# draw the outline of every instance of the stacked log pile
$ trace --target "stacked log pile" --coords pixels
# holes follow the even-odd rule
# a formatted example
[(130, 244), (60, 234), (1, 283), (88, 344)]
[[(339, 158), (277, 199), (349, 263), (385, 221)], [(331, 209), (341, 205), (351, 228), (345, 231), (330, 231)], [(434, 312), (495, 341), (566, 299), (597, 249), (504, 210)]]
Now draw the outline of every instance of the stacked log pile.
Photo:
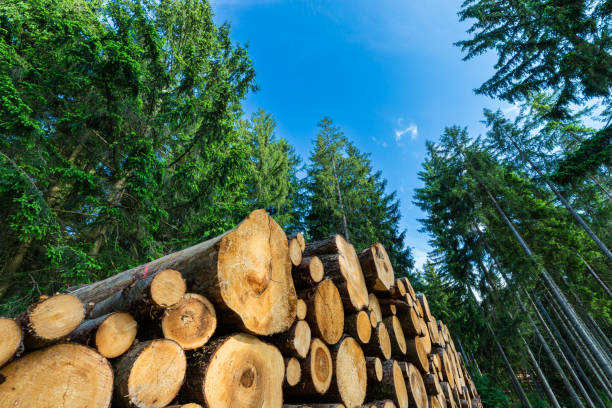
[(481, 408), (479, 397), (446, 326), (431, 315), (425, 294), (416, 294), (407, 278), (395, 279), (393, 269), (383, 245), (377, 243), (359, 253), (340, 234), (321, 241), (306, 243), (302, 234), (289, 237), (264, 210), (255, 211), (235, 228), (218, 237), (102, 280), (41, 299), (16, 319), (0, 318), (0, 407), (183, 407), (238, 408), (323, 407), (434, 408)]

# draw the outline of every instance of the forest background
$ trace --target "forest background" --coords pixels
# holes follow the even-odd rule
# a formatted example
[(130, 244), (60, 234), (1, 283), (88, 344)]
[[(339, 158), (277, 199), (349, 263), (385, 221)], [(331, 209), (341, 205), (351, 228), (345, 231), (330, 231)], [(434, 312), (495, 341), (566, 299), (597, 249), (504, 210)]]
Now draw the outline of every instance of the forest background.
[[(461, 341), (464, 357), (477, 380), (484, 406), (611, 406), (609, 370), (611, 328), (612, 212), (612, 145), (610, 89), (612, 82), (611, 2), (607, 1), (572, 2), (467, 0), (458, 15), (473, 26), (458, 44), (468, 59), (487, 51), (498, 55), (493, 76), (475, 91), (516, 105), (519, 113), (507, 118), (503, 112), (484, 110), (485, 135), (474, 137), (460, 124), (451, 123), (437, 143), (429, 142), (414, 201), (426, 214), (421, 226), (431, 237), (430, 261), (417, 270), (400, 225), (399, 200), (365, 152), (360, 151), (328, 117), (312, 119), (318, 123), (309, 158), (300, 158), (288, 141), (277, 136), (274, 116), (261, 109), (247, 117), (241, 107), (246, 96), (256, 89), (254, 68), (247, 49), (231, 40), (229, 24), (215, 25), (210, 4), (204, 0), (134, 1), (31, 0), (0, 3), (0, 219), (4, 227), (0, 247), (0, 315), (14, 315), (39, 296), (105, 277), (227, 231), (254, 208), (266, 208), (288, 233), (303, 231), (311, 241), (339, 231), (360, 250), (376, 240), (386, 246), (398, 276), (408, 276), (416, 288), (427, 293), (434, 315), (444, 320)], [(599, 346), (592, 352), (579, 340), (563, 345), (560, 340), (585, 337), (559, 299), (569, 299)]]

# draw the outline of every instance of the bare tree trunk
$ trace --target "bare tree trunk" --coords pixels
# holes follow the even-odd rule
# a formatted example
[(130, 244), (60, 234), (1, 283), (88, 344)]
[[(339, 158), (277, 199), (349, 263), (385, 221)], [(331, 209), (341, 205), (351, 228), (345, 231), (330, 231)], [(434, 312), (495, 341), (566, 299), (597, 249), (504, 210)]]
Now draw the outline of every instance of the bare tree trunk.
[(535, 261), (546, 285), (557, 300), (570, 319), (593, 353), (602, 366), (609, 377), (612, 377), (612, 366), (607, 360), (602, 351), (595, 342), (592, 335), (573, 309), (564, 295), (543, 266), (538, 263), (529, 247), (523, 239), (512, 223), (507, 217), (487, 187), (483, 184), (487, 194), (505, 223), (511, 231), (517, 241), (529, 257)]
[(555, 408), (561, 408), (561, 407), (553, 391), (549, 384), (547, 379), (542, 371), (540, 366), (538, 362), (532, 352), (528, 344), (521, 335), (521, 340), (522, 340), (529, 358), (538, 376), (541, 381), (545, 391), (551, 404)]
[[(542, 335), (539, 329), (527, 311), (519, 296), (515, 293), (516, 298), (522, 311), (527, 317), (538, 339), (545, 351), (569, 393), (572, 399), (579, 408), (584, 408), (584, 405), (580, 399), (553, 353), (548, 344)], [(591, 402), (590, 406), (594, 407)], [(580, 384), (579, 380), (577, 384)]]
[(608, 296), (608, 297), (612, 299), (612, 291), (599, 276), (586, 260), (578, 253), (576, 251), (576, 254), (581, 260), (585, 265), (591, 274), (601, 287)]
[[(556, 326), (550, 317), (538, 298), (536, 298), (535, 301), (541, 314), (544, 318), (549, 329), (552, 333), (549, 332), (550, 335), (554, 335), (560, 344), (564, 353), (573, 365), (581, 379), (588, 389), (589, 393), (588, 395), (593, 395), (597, 402), (601, 407), (606, 408), (604, 403), (599, 396), (598, 392), (595, 389), (571, 350)], [(535, 305), (532, 305), (535, 309)]]

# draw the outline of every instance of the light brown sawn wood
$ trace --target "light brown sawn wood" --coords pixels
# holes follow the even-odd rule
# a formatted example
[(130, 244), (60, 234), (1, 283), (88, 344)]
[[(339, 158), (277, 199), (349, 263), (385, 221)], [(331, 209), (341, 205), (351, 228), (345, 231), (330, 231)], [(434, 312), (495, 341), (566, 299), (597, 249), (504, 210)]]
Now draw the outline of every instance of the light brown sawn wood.
[(319, 257), (315, 256), (303, 257), (300, 263), (292, 268), (292, 274), (295, 286), (297, 289), (305, 288), (309, 288), (320, 282), (324, 276), (324, 267)]
[(161, 408), (169, 404), (177, 395), (185, 379), (186, 367), (186, 358), (183, 350), (179, 344), (171, 340), (164, 339), (155, 340), (137, 343), (117, 361), (115, 369), (115, 388), (113, 402), (113, 406), (129, 408), (134, 406), (142, 408)]
[(354, 338), (361, 344), (365, 344), (369, 342), (371, 338), (372, 330), (372, 326), (370, 321), (370, 317), (367, 311), (363, 310), (355, 314), (349, 315), (345, 317), (345, 327), (344, 331), (350, 336)]
[(14, 320), (6, 318), (0, 318), (0, 337), (0, 368), (15, 358), (20, 356), (24, 349), (23, 340), (23, 333), (21, 328)]
[(382, 360), (378, 357), (366, 357), (366, 364), (368, 379), (368, 384), (374, 384), (378, 383), (382, 381), (383, 373)]
[(153, 275), (164, 269), (173, 269), (181, 271), (192, 291), (204, 295), (214, 304), (219, 314), (223, 313), (224, 322), (235, 324), (237, 328), (261, 335), (269, 335), (279, 333), (289, 328), (295, 319), (297, 301), (291, 273), (291, 262), (289, 258), (287, 238), (280, 226), (263, 210), (254, 211), (234, 229), (214, 238), (191, 247), (121, 273), (101, 281), (78, 288), (71, 292), (85, 303), (96, 303), (149, 275)]
[(303, 320), (306, 318), (308, 310), (306, 302), (302, 299), (298, 299), (297, 301), (296, 308), (296, 318), (299, 320)]
[(339, 285), (339, 290), (345, 291), (355, 312), (361, 310), (367, 307), (368, 303), (368, 293), (365, 281), (357, 255), (353, 246), (340, 235), (335, 235), (322, 240), (306, 244), (304, 255), (309, 256), (318, 255), (324, 266), (326, 275), (333, 279), (337, 283), (345, 281), (346, 285)]
[(437, 395), (441, 393), (442, 393), (442, 391), (437, 375), (430, 373), (428, 373), (423, 376), (423, 381), (428, 394), (433, 395)]
[(380, 357), (383, 361), (391, 358), (391, 343), (389, 333), (384, 323), (382, 321), (373, 331), (371, 338), (369, 343), (363, 345), (363, 348), (366, 354), (367, 355)]
[(296, 266), (301, 264), (302, 258), (302, 253), (303, 251), (297, 238), (290, 238), (289, 240), (288, 238), (288, 243), (289, 255), (292, 265)]
[(311, 342), (311, 331), (307, 322), (302, 320), (297, 320), (289, 330), (280, 334), (276, 335), (271, 338), (271, 342), (277, 346), (283, 355), (290, 356), (294, 356), (302, 359), (307, 357)]
[(301, 367), (300, 363), (298, 359), (294, 357), (284, 358), (285, 369), (285, 373), (283, 387), (293, 387), (299, 383), (301, 379)]
[(420, 319), (415, 312), (414, 308), (410, 308), (406, 309), (398, 310), (397, 315), (401, 325), (404, 331), (405, 336), (416, 336), (422, 334), (422, 328)]
[(368, 388), (368, 399), (373, 400), (384, 398), (390, 398), (398, 408), (407, 408), (409, 403), (406, 386), (406, 383), (399, 363), (395, 360), (388, 360), (383, 362), (383, 379), (381, 383), (377, 384), (373, 387)]
[(391, 344), (391, 353), (392, 357), (397, 359), (404, 360), (406, 353), (406, 340), (399, 319), (395, 316), (389, 316), (383, 319), (383, 321), (388, 330)]
[(418, 369), (412, 363), (404, 363), (403, 367), (403, 371), (406, 381), (407, 389), (410, 402), (410, 405), (416, 408), (427, 408), (428, 405), (427, 394), (422, 377)]
[(423, 311), (423, 318), (424, 318), (426, 322), (435, 321), (435, 319), (432, 314), (431, 314), (426, 295), (422, 293), (419, 293), (415, 295), (418, 302), (419, 302)]
[(107, 358), (115, 358), (125, 353), (132, 345), (137, 335), (138, 325), (136, 321), (129, 313), (117, 312), (84, 321), (81, 325), (70, 334), (68, 340), (95, 347), (100, 354)]
[(198, 404), (194, 403), (188, 403), (186, 404), (178, 405), (174, 405), (168, 406), (165, 408), (202, 408), (202, 406)]
[(416, 295), (414, 290), (408, 278), (406, 277), (399, 278), (402, 282), (406, 290), (406, 292), (411, 298), (413, 302), (416, 301)]
[(423, 341), (421, 337), (418, 336), (414, 337), (410, 337), (406, 339), (407, 353), (407, 361), (413, 364), (422, 372), (427, 372), (428, 368), (428, 361), (427, 354), (423, 347)]
[(282, 355), (277, 348), (258, 339), (251, 335), (241, 333), (225, 337), (214, 338), (202, 348), (202, 354), (190, 360), (185, 384), (181, 392), (181, 399), (196, 402), (210, 408), (281, 408), (283, 399), (282, 389), (285, 369)]
[(107, 360), (92, 349), (83, 345), (66, 343), (55, 345), (44, 349), (32, 352), (10, 363), (0, 370), (0, 378), (4, 378), (0, 385), (0, 407), (64, 407), (109, 408), (111, 403), (113, 390), (113, 371)]
[(386, 251), (383, 245), (379, 243), (375, 243), (358, 254), (359, 261), (363, 272), (367, 287), (370, 291), (388, 293), (394, 282), (394, 271)]
[(379, 301), (375, 294), (371, 293), (370, 292), (369, 297), (368, 311), (369, 310), (371, 315), (374, 314), (374, 318), (371, 318), (372, 327), (376, 327), (382, 320), (383, 317)]
[(162, 320), (161, 325), (164, 337), (175, 341), (185, 350), (191, 350), (199, 348), (206, 344), (215, 332), (217, 325), (217, 317), (214, 307), (210, 301), (203, 296), (192, 293), (188, 293), (172, 308), (166, 311)]
[(367, 388), (367, 372), (365, 356), (362, 349), (357, 341), (351, 337), (344, 337), (332, 352), (332, 358), (334, 362), (334, 373), (329, 391), (322, 398), (329, 401), (336, 401), (341, 400), (346, 408), (351, 408), (361, 405), (365, 400)]
[(88, 310), (87, 317), (94, 318), (114, 312), (129, 312), (138, 317), (154, 317), (159, 316), (164, 309), (174, 306), (181, 300), (186, 290), (186, 284), (180, 272), (172, 269), (164, 269), (154, 275), (150, 275), (143, 279), (137, 281), (132, 285), (116, 292), (102, 301), (88, 306)]
[(298, 233), (288, 236), (288, 240), (295, 239), (296, 239), (299, 244), (301, 251), (304, 252), (306, 244), (306, 242), (303, 233), (299, 232)]
[(23, 328), (25, 336), (25, 344), (26, 348), (38, 348), (58, 342), (64, 339), (75, 329), (80, 325), (83, 320), (85, 315), (83, 305), (79, 299), (70, 295), (56, 295), (51, 297), (45, 297), (33, 304), (23, 313), (16, 320)]
[(322, 340), (314, 337), (311, 342), (309, 353), (302, 365), (302, 375), (300, 383), (296, 386), (286, 390), (285, 395), (285, 400), (293, 400), (296, 402), (309, 398), (317, 397), (327, 392), (331, 384), (333, 373), (333, 362), (331, 354), (328, 348)]
[(306, 319), (310, 326), (312, 332), (315, 337), (319, 337), (327, 343), (332, 345), (337, 343), (341, 338), (344, 328), (344, 309), (342, 304), (342, 300), (336, 286), (331, 279), (325, 279), (313, 288), (301, 293), (300, 297), (304, 299), (307, 305), (308, 310)]

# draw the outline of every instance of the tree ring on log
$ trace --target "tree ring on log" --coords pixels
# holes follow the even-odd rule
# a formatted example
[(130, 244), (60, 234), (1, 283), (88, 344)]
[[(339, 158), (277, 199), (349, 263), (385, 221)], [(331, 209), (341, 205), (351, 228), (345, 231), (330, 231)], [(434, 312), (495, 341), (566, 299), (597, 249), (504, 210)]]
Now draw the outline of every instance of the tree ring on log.
[(78, 327), (85, 317), (84, 308), (80, 300), (72, 295), (56, 295), (37, 303), (28, 313), (29, 325), (29, 329), (36, 338), (47, 340), (52, 340), (61, 338), (69, 334)]
[(107, 358), (115, 358), (125, 353), (132, 346), (137, 334), (138, 324), (130, 314), (121, 312), (119, 313), (114, 313), (107, 317), (100, 325), (96, 331), (95, 338), (95, 344), (98, 351), (101, 355)]
[(181, 299), (185, 293), (186, 289), (186, 285), (181, 273), (175, 270), (169, 269), (165, 269), (156, 274), (154, 278), (152, 279), (150, 287), (150, 295), (155, 304), (164, 308), (171, 307), (177, 304)]
[(203, 296), (196, 294), (189, 293), (184, 295), (182, 300), (173, 308), (168, 310), (162, 320), (161, 324), (164, 337), (176, 341), (185, 350), (192, 350), (201, 347), (206, 344), (216, 330), (217, 320), (215, 309), (211, 302)]

